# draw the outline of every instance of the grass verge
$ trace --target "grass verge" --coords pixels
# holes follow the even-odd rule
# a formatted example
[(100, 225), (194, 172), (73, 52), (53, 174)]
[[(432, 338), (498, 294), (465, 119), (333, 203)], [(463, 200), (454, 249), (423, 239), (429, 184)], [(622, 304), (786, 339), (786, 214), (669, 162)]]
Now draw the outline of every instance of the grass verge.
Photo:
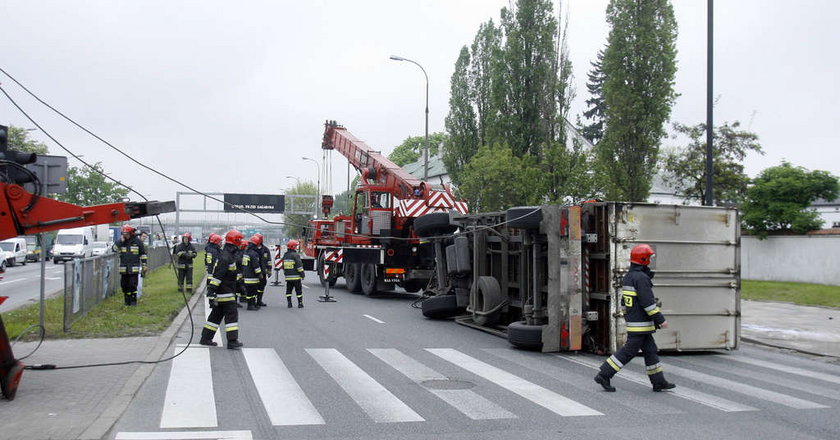
[[(111, 338), (156, 335), (168, 328), (173, 319), (185, 305), (182, 294), (178, 292), (175, 272), (168, 264), (150, 272), (144, 279), (141, 296), (136, 307), (125, 307), (121, 290), (117, 288), (117, 294), (108, 298), (99, 304), (86, 315), (74, 323), (68, 332), (63, 332), (64, 295), (60, 294), (45, 301), (45, 316), (46, 338), (51, 339), (84, 338)], [(28, 327), (39, 322), (39, 304), (35, 304), (2, 314), (9, 338), (14, 339)], [(193, 273), (193, 286), (197, 288), (205, 273), (203, 251), (196, 258)], [(32, 340), (38, 337), (37, 329), (28, 331), (22, 340)]]
[(741, 298), (749, 300), (788, 302), (799, 305), (822, 306), (840, 308), (840, 286), (833, 286), (817, 284), (804, 283), (742, 280)]

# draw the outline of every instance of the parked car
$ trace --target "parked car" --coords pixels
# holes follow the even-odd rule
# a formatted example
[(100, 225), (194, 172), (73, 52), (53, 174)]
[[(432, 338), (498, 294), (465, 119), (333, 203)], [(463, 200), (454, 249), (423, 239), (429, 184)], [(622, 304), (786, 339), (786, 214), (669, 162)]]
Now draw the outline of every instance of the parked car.
[(92, 255), (97, 256), (109, 254), (111, 251), (111, 246), (109, 243), (102, 241), (95, 241), (92, 245)]
[(0, 249), (3, 253), (3, 260), (5, 260), (8, 266), (14, 266), (18, 264), (26, 264), (27, 247), (25, 238), (17, 237), (1, 241), (0, 242)]

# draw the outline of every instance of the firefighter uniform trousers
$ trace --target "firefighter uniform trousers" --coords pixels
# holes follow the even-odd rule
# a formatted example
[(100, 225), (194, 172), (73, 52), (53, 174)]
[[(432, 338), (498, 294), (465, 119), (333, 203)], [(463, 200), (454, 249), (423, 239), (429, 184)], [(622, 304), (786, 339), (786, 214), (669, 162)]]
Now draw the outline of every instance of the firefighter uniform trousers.
[(238, 338), (239, 325), (238, 324), (238, 309), (236, 305), (235, 297), (233, 293), (216, 295), (217, 305), (212, 308), (202, 331), (201, 340), (212, 340), (215, 334), (219, 329), (222, 318), (225, 322), (226, 340), (235, 342)]
[(286, 281), (286, 295), (288, 307), (292, 307), (292, 290), (296, 291), (298, 307), (303, 307), (302, 290), (302, 280), (304, 276), (304, 271), (300, 256), (294, 250), (288, 250), (283, 257), (284, 276)]
[(177, 273), (177, 279), (180, 292), (186, 287), (187, 293), (191, 293), (193, 289), (193, 263), (176, 263)]
[(600, 374), (607, 378), (611, 378), (617, 373), (638, 354), (640, 349), (643, 353), (648, 377), (652, 384), (657, 384), (665, 382), (664, 374), (659, 359), (657, 352), (657, 347), (653, 335), (649, 333), (645, 334), (637, 334), (628, 332), (627, 340), (624, 346), (608, 358), (600, 367)]
[(125, 305), (136, 305), (137, 301), (137, 296), (139, 277), (139, 273), (121, 273), (121, 288), (124, 294), (124, 301)]

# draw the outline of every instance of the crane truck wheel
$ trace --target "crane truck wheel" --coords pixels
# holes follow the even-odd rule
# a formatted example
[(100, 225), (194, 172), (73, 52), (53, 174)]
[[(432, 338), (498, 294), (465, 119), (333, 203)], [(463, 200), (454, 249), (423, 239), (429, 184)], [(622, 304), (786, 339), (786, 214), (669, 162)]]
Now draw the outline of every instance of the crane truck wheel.
[(538, 206), (531, 206), (529, 207), (517, 207), (511, 208), (506, 211), (506, 221), (509, 227), (517, 229), (539, 229), (542, 218), (542, 209)]
[(457, 226), (452, 224), (451, 225), (449, 214), (446, 212), (433, 212), (414, 219), (414, 229), (418, 236), (423, 237), (451, 234), (457, 230)]
[(347, 290), (353, 293), (357, 293), (361, 292), (361, 286), (360, 269), (358, 264), (349, 263), (345, 263), (344, 268), (344, 274), (346, 282)]
[(368, 296), (376, 295), (378, 293), (377, 286), (377, 269), (376, 264), (362, 264), (360, 270), (360, 280), (361, 288), (365, 295)]
[(473, 306), (473, 320), (475, 324), (483, 326), (490, 326), (497, 323), (501, 314), (501, 306), (504, 300), (501, 294), (501, 289), (499, 283), (495, 278), (488, 276), (480, 276), (478, 282), (478, 287), (476, 297), (476, 302)]
[(421, 305), (422, 312), (425, 317), (433, 319), (443, 319), (453, 317), (461, 313), (461, 309), (457, 307), (456, 295), (440, 295), (438, 296), (430, 297), (422, 302)]
[(518, 348), (529, 350), (542, 350), (542, 325), (529, 325), (524, 321), (512, 322), (508, 327), (508, 340), (510, 344)]

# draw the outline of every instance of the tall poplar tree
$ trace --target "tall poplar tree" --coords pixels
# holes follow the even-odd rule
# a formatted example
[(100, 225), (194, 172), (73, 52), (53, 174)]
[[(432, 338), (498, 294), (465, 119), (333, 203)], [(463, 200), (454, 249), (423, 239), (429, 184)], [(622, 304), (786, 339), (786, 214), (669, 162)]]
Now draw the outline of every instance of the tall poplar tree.
[(588, 108), (582, 115), (591, 122), (581, 128), (581, 135), (595, 145), (603, 138), (605, 127), (604, 121), (605, 117), (605, 105), (603, 93), (603, 86), (605, 78), (603, 71), (603, 65), (604, 51), (600, 50), (597, 55), (595, 61), (590, 63), (593, 68), (587, 73), (588, 79), (586, 86), (591, 97), (585, 101)]
[(449, 135), (444, 144), (442, 158), (451, 179), (457, 186), (461, 184), (461, 171), (478, 150), (480, 144), (476, 122), (476, 114), (471, 100), (469, 71), (470, 61), (469, 49), (464, 45), (455, 66), (455, 70), (451, 78), (450, 99), (450, 110), (445, 119), (445, 126)]
[(607, 21), (611, 28), (603, 62), (604, 81), (603, 85), (606, 129), (597, 150), (602, 169), (607, 171), (609, 183), (606, 196), (612, 200), (643, 201), (648, 197), (657, 162), (660, 143), (665, 133), (664, 126), (670, 115), (675, 98), (674, 81), (676, 70), (676, 48), (677, 26), (670, 0), (611, 0), (607, 8)]

